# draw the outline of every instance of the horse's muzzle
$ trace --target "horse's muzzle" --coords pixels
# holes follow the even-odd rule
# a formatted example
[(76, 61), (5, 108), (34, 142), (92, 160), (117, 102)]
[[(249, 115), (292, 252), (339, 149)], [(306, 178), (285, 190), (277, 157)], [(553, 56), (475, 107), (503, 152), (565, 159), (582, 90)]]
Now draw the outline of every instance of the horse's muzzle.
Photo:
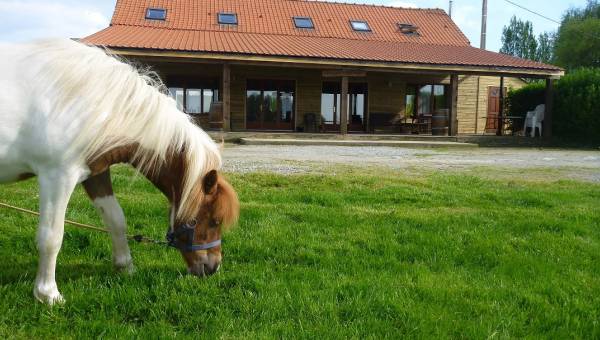
[(221, 257), (210, 253), (208, 254), (202, 254), (199, 258), (192, 266), (188, 267), (188, 271), (189, 273), (199, 277), (206, 277), (211, 275), (215, 273), (219, 270), (221, 262)]

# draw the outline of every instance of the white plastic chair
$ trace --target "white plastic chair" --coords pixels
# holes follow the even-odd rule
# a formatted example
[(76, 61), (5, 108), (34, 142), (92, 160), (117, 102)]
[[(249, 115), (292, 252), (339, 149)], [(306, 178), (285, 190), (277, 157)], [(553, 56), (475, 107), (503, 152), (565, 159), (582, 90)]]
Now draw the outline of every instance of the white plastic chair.
[(536, 107), (534, 111), (528, 111), (525, 120), (524, 128), (524, 132), (526, 132), (527, 128), (531, 128), (531, 137), (534, 138), (535, 136), (536, 128), (538, 128), (540, 136), (542, 135), (542, 123), (544, 119), (545, 109), (545, 104), (541, 104)]

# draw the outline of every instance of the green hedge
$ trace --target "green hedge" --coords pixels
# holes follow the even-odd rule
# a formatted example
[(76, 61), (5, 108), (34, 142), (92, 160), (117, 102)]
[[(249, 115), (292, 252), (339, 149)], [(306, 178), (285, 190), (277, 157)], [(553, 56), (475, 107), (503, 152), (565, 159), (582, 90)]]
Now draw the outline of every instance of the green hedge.
[[(555, 90), (553, 120), (553, 135), (566, 141), (589, 143), (595, 143), (600, 142), (600, 69), (587, 69), (583, 68), (572, 72), (556, 82)], [(537, 105), (545, 102), (545, 83), (534, 83), (517, 90), (510, 91), (508, 95), (508, 110), (510, 115), (524, 117), (527, 111), (533, 110)]]
[(526, 113), (535, 109), (539, 104), (543, 104), (545, 101), (545, 82), (537, 82), (528, 85), (517, 90), (510, 90), (507, 96), (507, 105), (508, 115), (513, 116), (522, 117), (523, 119), (514, 121), (517, 126), (513, 126), (515, 130), (520, 130), (523, 126)]
[(594, 69), (580, 69), (570, 73), (557, 82), (556, 88), (553, 118), (553, 133), (558, 137), (580, 142), (600, 142), (600, 68)]

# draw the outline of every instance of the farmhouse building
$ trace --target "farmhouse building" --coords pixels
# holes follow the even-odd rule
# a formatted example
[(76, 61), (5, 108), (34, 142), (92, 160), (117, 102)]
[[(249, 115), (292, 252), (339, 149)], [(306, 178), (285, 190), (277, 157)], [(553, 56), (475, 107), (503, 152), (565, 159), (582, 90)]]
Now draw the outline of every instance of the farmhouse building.
[[(388, 133), (451, 134), (494, 133), (504, 127), (504, 118), (499, 112), (506, 89), (523, 85), (521, 78), (547, 79), (548, 94), (552, 89), (552, 80), (564, 73), (557, 67), (474, 48), (449, 16), (441, 9), (419, 9), (298, 0), (118, 0), (110, 27), (83, 39), (86, 43), (105, 46), (118, 55), (149, 65), (158, 72), (181, 109), (194, 116), (201, 126), (229, 131), (281, 131), (347, 133)], [(551, 120), (551, 105), (547, 105), (546, 123)]]

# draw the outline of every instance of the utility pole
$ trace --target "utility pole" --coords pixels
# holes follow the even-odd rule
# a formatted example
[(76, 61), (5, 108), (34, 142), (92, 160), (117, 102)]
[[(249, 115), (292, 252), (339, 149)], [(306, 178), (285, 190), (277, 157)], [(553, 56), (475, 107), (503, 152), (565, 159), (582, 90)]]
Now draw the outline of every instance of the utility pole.
[(482, 20), (481, 35), (480, 48), (485, 50), (486, 49), (486, 45), (487, 25), (487, 0), (483, 0), (482, 13)]
[(449, 11), (448, 13), (450, 18), (452, 18), (452, 15), (453, 1), (451, 0), (449, 2)]

